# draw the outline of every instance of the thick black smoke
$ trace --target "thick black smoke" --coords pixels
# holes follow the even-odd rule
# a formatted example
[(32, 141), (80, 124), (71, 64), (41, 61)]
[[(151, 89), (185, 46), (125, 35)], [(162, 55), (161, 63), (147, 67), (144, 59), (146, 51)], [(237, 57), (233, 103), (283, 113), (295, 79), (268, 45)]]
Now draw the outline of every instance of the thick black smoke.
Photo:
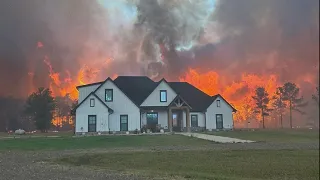
[[(86, 1), (71, 1), (57, 0), (53, 1), (45, 0), (30, 0), (26, 1), (12, 0), (2, 0), (0, 3), (0, 87), (0, 95), (25, 96), (31, 89), (31, 85), (36, 87), (43, 86), (48, 87), (49, 83), (48, 71), (48, 67), (43, 63), (44, 55), (48, 55), (56, 72), (62, 72), (67, 68), (72, 73), (77, 71), (80, 66), (75, 60), (80, 54), (84, 47), (83, 42), (88, 36), (90, 28), (90, 22), (92, 22), (90, 9), (93, 7)], [(37, 42), (41, 42), (46, 46), (40, 50), (37, 48)]]
[(247, 0), (220, 0), (214, 13), (211, 20), (218, 24), (216, 29), (221, 39), (220, 43), (210, 48), (207, 46), (195, 50), (195, 63), (191, 66), (206, 66), (210, 65), (215, 70), (223, 70), (228, 69), (232, 72), (273, 73), (279, 74), (282, 81), (297, 80), (308, 74), (317, 80), (319, 73), (319, 0), (313, 0), (304, 1), (298, 0), (269, 0), (265, 1)]
[[(0, 7), (0, 95), (17, 95), (25, 96), (27, 92), (31, 90), (30, 82), (34, 87), (49, 86), (48, 68), (43, 62), (44, 55), (49, 56), (55, 72), (59, 72), (63, 76), (68, 69), (73, 79), (82, 67), (97, 68), (98, 76), (88, 76), (88, 81), (97, 81), (115, 73), (121, 75), (143, 74), (155, 77), (168, 76), (175, 80), (190, 67), (199, 67), (202, 71), (213, 70), (223, 73), (236, 81), (242, 72), (253, 73), (274, 73), (279, 75), (282, 81), (301, 81), (309, 76), (314, 83), (319, 78), (319, 0), (266, 0), (262, 1), (254, 0), (221, 0), (216, 2), (216, 7), (213, 7), (210, 0), (196, 1), (176, 0), (172, 1), (160, 0), (121, 0), (108, 2), (138, 10), (136, 16), (128, 20), (117, 10), (102, 7), (97, 1), (79, 0), (30, 0), (26, 1), (12, 0), (1, 0)], [(37, 49), (38, 40), (44, 44), (43, 48)], [(189, 51), (181, 47), (189, 47), (193, 45)], [(107, 64), (106, 61), (109, 57), (113, 60)], [(161, 46), (166, 47), (162, 51)]]

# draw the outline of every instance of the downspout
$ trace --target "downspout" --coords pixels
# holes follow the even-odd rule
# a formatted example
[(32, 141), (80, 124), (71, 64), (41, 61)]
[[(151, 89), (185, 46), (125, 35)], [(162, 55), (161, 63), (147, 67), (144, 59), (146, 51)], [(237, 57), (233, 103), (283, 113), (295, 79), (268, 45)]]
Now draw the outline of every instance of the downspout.
[(113, 111), (112, 111), (108, 113), (108, 126), (109, 132), (107, 133), (111, 134), (110, 131), (111, 133), (110, 128), (110, 115), (113, 114)]
[(207, 130), (207, 126), (206, 128), (207, 123), (206, 118), (207, 120), (206, 115), (206, 111), (204, 111), (204, 115), (205, 125), (205, 130)]
[(140, 132), (141, 130), (141, 125), (142, 121), (141, 117), (142, 113), (141, 115), (141, 109), (139, 109), (140, 114), (139, 112), (140, 116)]

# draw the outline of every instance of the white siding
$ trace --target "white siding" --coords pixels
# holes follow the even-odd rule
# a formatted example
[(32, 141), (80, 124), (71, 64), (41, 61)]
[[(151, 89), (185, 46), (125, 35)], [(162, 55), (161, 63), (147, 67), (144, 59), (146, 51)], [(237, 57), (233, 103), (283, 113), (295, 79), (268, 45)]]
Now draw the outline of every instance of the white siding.
[[(222, 114), (223, 116), (223, 125), (224, 129), (232, 129), (233, 127), (233, 112), (232, 114), (233, 109), (222, 99), (219, 96), (208, 108), (206, 114), (206, 129), (210, 130), (215, 129), (216, 129), (216, 114)], [(217, 100), (220, 100), (220, 107), (217, 107)]]
[[(198, 126), (201, 127), (205, 127), (205, 114), (201, 112), (190, 112), (190, 128), (191, 126), (191, 115), (197, 115), (198, 117)], [(186, 127), (186, 113), (187, 112), (183, 111), (183, 127)]]
[(158, 112), (158, 124), (162, 125), (160, 126), (163, 127), (164, 129), (168, 129), (168, 115), (167, 111), (162, 111)]
[(113, 115), (112, 113), (109, 117), (109, 125), (110, 131), (120, 131), (120, 115), (128, 115), (128, 129), (129, 131), (133, 131), (136, 129), (140, 130), (140, 111), (138, 107), (116, 86), (111, 80), (109, 80), (102, 85), (96, 93), (96, 94), (101, 100), (105, 101), (105, 89), (113, 89), (113, 101), (111, 102), (105, 102), (110, 108), (114, 110)]
[[(144, 101), (141, 105), (142, 106), (168, 106), (177, 95), (165, 81), (162, 81), (154, 90)], [(166, 90), (167, 92), (167, 102), (160, 102), (160, 90)]]
[[(76, 109), (76, 116), (75, 131), (78, 132), (88, 132), (88, 115), (96, 115), (97, 119), (97, 124), (96, 131), (99, 132), (99, 131), (103, 132), (108, 131), (108, 118), (109, 114), (108, 110), (95, 96), (91, 95), (90, 96), (90, 97), (84, 101), (82, 105)], [(95, 105), (94, 107), (90, 107), (90, 99), (93, 99), (91, 98), (95, 99)]]
[(81, 87), (78, 89), (79, 93), (78, 103), (81, 103), (89, 94), (95, 90), (96, 90), (96, 89), (99, 85), (98, 83), (97, 85), (93, 85), (89, 86)]
[[(160, 124), (164, 129), (168, 129), (168, 115), (167, 111), (153, 111), (158, 113), (158, 124)], [(141, 115), (141, 126), (146, 125), (147, 123), (146, 116), (147, 112), (143, 113)]]

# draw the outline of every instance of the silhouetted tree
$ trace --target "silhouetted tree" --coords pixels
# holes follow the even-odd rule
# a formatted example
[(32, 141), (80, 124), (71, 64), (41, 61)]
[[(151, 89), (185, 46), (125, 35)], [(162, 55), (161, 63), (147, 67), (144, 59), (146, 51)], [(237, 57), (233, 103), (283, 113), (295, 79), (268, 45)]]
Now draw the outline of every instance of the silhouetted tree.
[(319, 107), (319, 87), (316, 87), (316, 93), (312, 95), (312, 98), (317, 104)]
[(292, 110), (296, 111), (302, 114), (305, 114), (305, 112), (301, 111), (300, 108), (303, 107), (304, 107), (309, 103), (305, 102), (302, 96), (299, 99), (299, 93), (300, 89), (297, 87), (295, 83), (288, 82), (284, 84), (282, 88), (283, 88), (283, 100), (289, 102), (290, 123), (290, 128), (292, 128)]
[(286, 106), (286, 104), (283, 98), (284, 98), (284, 96), (283, 87), (278, 87), (275, 93), (275, 96), (273, 98), (274, 101), (273, 101), (272, 105), (277, 112), (278, 113), (280, 114), (280, 123), (282, 129), (283, 127), (283, 114), (285, 110)]
[(34, 122), (37, 129), (41, 130), (41, 132), (47, 132), (51, 125), (51, 121), (53, 117), (53, 112), (55, 108), (55, 102), (52, 93), (49, 89), (45, 88), (39, 88), (36, 92), (32, 93), (28, 98), (26, 102), (26, 107), (25, 111), (27, 115), (31, 116)]
[(252, 97), (255, 101), (256, 102), (255, 113), (260, 113), (262, 117), (263, 130), (265, 127), (265, 122), (264, 117), (269, 115), (269, 112), (273, 109), (269, 109), (268, 106), (268, 105), (270, 101), (269, 95), (266, 91), (264, 87), (258, 87), (255, 91), (255, 96)]

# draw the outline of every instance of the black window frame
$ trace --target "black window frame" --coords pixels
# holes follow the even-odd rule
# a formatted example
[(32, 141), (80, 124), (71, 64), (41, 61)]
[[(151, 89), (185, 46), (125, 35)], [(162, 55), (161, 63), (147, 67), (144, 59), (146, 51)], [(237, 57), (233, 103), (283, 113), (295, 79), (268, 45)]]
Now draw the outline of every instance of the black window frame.
[[(120, 131), (128, 131), (128, 115), (120, 115)], [(127, 122), (126, 123), (122, 123), (121, 121), (122, 117), (126, 117)], [(126, 124), (126, 130), (122, 130), (122, 125), (125, 124)]]
[(221, 107), (221, 101), (219, 100), (217, 100), (217, 107)]
[[(198, 122), (198, 115), (196, 114), (192, 114), (191, 117), (190, 121), (191, 119), (191, 124), (190, 122), (191, 126), (192, 127), (199, 127)], [(193, 124), (192, 117), (196, 117), (196, 125)]]
[[(97, 132), (97, 115), (88, 115), (88, 132)], [(90, 117), (95, 117), (95, 122), (94, 126), (95, 124), (94, 129), (94, 131), (91, 130), (90, 125), (94, 125), (93, 124), (90, 124)]]
[[(167, 90), (160, 90), (160, 102), (167, 102)], [(164, 91), (165, 95), (165, 99), (166, 100), (162, 101), (161, 95)]]
[[(105, 89), (105, 102), (113, 102), (113, 89)], [(107, 100), (107, 91), (110, 91), (111, 93), (111, 100)]]
[[(90, 107), (95, 107), (95, 100), (96, 99), (92, 98), (90, 100)], [(93, 105), (92, 103), (93, 101)]]

